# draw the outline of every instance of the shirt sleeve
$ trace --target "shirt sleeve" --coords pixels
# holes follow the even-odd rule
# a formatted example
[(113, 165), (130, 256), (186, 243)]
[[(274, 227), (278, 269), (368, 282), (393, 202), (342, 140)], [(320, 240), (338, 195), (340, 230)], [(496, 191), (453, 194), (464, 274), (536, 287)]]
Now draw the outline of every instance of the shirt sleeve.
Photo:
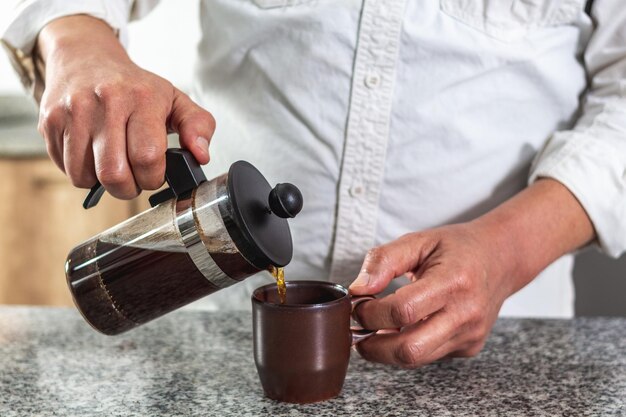
[(606, 254), (617, 257), (626, 250), (626, 8), (621, 0), (596, 0), (591, 11), (595, 27), (584, 54), (584, 60), (589, 78), (589, 87), (584, 97), (581, 116), (572, 130), (556, 132), (549, 140), (534, 162), (529, 180), (530, 184), (541, 177), (552, 178), (562, 183), (574, 194), (592, 221), (597, 235), (597, 242)]
[(129, 20), (141, 17), (149, 12), (159, 1), (157, 0), (23, 0), (16, 5), (13, 15), (5, 26), (0, 29), (0, 42), (8, 52), (11, 61), (20, 78), (23, 85), (36, 97), (40, 97), (43, 90), (43, 84), (41, 66), (34, 55), (33, 51), (38, 34), (45, 25), (58, 18), (71, 15), (86, 14), (101, 19), (113, 28), (123, 45), (127, 47), (127, 26)]

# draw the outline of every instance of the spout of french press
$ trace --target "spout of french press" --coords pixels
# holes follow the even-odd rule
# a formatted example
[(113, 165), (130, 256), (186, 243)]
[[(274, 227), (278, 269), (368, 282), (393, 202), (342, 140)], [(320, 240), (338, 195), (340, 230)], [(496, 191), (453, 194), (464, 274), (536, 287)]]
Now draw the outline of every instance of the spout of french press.
[[(166, 166), (165, 181), (168, 183), (169, 187), (150, 196), (149, 201), (152, 207), (170, 199), (176, 197), (184, 197), (190, 195), (193, 190), (206, 180), (204, 173), (200, 165), (189, 151), (178, 148), (171, 148), (166, 151)], [(101, 183), (97, 182), (91, 189), (83, 203), (83, 208), (88, 209), (97, 205), (105, 190)]]

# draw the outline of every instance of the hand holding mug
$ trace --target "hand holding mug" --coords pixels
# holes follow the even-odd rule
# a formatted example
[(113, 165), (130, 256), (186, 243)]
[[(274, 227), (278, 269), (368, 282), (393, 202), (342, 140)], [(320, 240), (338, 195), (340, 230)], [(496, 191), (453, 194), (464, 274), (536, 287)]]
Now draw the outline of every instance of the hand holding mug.
[(475, 355), (482, 349), (503, 302), (513, 291), (511, 283), (507, 281), (507, 275), (502, 273), (498, 264), (498, 249), (490, 247), (489, 240), (470, 224), (459, 224), (406, 235), (394, 241), (369, 251), (360, 274), (350, 287), (351, 294), (373, 294), (381, 292), (391, 280), (404, 275), (408, 276), (412, 282), (392, 294), (363, 305), (356, 312), (359, 320), (367, 329), (386, 330), (358, 345), (358, 352), (368, 360), (411, 368), (418, 367), (448, 356), (470, 357)]

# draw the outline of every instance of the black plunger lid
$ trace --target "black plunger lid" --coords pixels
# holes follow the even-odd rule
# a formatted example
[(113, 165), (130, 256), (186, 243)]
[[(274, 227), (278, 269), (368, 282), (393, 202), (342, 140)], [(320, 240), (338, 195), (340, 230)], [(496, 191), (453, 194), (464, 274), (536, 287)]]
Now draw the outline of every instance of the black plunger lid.
[(239, 248), (243, 256), (260, 269), (265, 269), (271, 265), (282, 267), (288, 264), (291, 260), (293, 252), (292, 240), (287, 217), (295, 217), (302, 208), (303, 201), (301, 193), (294, 185), (286, 183), (278, 185), (273, 189), (261, 173), (252, 165), (245, 161), (237, 161), (231, 165), (228, 177), (228, 191), (237, 225), (248, 244), (243, 248)]

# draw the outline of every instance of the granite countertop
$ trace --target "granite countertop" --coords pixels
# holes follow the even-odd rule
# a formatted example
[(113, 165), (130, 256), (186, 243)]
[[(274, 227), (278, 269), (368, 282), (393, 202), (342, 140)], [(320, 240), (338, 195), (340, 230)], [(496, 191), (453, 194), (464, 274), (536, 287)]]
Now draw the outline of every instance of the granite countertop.
[(303, 416), (394, 416), (417, 415), (455, 416), (580, 415), (626, 415), (626, 319), (583, 318), (571, 320), (500, 319), (484, 350), (477, 358), (437, 363), (415, 370), (404, 370), (366, 362), (354, 352), (343, 391), (338, 399), (310, 405), (283, 404), (264, 398), (253, 361), (250, 312), (235, 313), (187, 311), (177, 312), (121, 336), (107, 337), (94, 332), (73, 309), (55, 308), (0, 307), (0, 415), (4, 417), (32, 415), (58, 416), (125, 415), (157, 416), (161, 415), (244, 416)]

